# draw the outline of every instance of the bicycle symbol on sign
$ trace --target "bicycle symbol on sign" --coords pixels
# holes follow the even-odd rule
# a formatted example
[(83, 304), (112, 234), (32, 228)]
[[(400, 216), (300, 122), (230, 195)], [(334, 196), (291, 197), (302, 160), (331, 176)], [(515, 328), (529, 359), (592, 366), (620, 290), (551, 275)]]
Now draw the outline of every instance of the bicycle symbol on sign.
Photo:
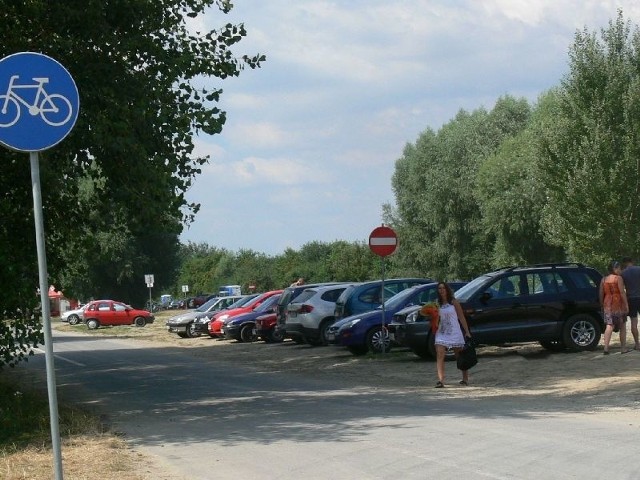
[[(9, 85), (5, 95), (0, 95), (0, 127), (9, 127), (17, 123), (20, 118), (22, 110), (21, 104), (28, 109), (28, 112), (33, 116), (40, 115), (43, 121), (51, 126), (59, 126), (63, 125), (69, 121), (72, 115), (72, 106), (70, 101), (62, 95), (58, 94), (50, 94), (45, 91), (44, 85), (49, 82), (49, 78), (42, 77), (40, 78), (34, 77), (35, 84), (18, 84), (15, 82), (19, 79), (19, 75), (13, 75), (10, 79)], [(32, 104), (31, 104), (15, 92), (19, 89), (36, 89), (36, 94)]]

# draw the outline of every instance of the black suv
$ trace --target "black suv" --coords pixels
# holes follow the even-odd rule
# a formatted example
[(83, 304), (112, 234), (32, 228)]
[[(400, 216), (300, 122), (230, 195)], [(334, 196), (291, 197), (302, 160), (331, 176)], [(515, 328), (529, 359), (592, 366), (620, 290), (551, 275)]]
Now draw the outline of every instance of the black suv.
[[(537, 341), (545, 348), (554, 351), (567, 349), (571, 351), (594, 350), (598, 345), (604, 326), (598, 296), (598, 288), (602, 276), (597, 270), (577, 263), (557, 263), (504, 268), (479, 276), (454, 294), (464, 310), (475, 343), (479, 345), (496, 345)], [(398, 312), (392, 320), (390, 327), (396, 342), (408, 347), (420, 357), (435, 357), (434, 339), (430, 327), (430, 318), (421, 316), (418, 307), (411, 307)]]

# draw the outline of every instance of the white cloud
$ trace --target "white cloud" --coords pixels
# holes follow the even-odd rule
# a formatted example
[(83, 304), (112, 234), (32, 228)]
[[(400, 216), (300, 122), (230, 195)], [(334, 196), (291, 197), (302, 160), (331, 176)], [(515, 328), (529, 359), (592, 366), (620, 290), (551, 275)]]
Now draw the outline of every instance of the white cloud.
[[(244, 23), (249, 35), (233, 49), (239, 53), (263, 53), (268, 57), (262, 68), (222, 81), (221, 107), (227, 111), (227, 122), (221, 135), (196, 138), (196, 151), (211, 154), (212, 160), (188, 194), (189, 200), (202, 203), (202, 210), (192, 228), (182, 236), (184, 240), (204, 241), (231, 249), (246, 248), (278, 254), (287, 246), (295, 248), (315, 239), (323, 241), (365, 239), (372, 228), (380, 223), (381, 203), (392, 201), (391, 177), (395, 160), (401, 156), (405, 143), (412, 142), (428, 127), (436, 130), (460, 109), (492, 108), (497, 98), (505, 94), (524, 95), (532, 102), (545, 90), (557, 84), (567, 69), (567, 53), (577, 29), (598, 30), (617, 15), (617, 8), (622, 7), (626, 17), (640, 23), (640, 3), (630, 0), (361, 0), (337, 1), (309, 0), (241, 0), (227, 18), (216, 11), (194, 23), (202, 31), (230, 23)], [(219, 214), (226, 211), (237, 213), (233, 219)]]

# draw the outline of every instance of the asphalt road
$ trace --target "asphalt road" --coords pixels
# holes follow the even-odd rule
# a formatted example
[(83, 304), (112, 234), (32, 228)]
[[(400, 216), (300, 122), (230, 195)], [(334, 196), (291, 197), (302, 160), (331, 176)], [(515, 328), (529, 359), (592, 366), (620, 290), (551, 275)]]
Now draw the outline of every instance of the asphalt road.
[[(156, 347), (137, 341), (54, 332), (56, 376), (60, 396), (70, 397), (101, 412), (107, 412), (114, 429), (125, 433), (130, 441), (170, 465), (187, 480), (257, 479), (299, 480), (328, 479), (603, 479), (639, 479), (640, 473), (637, 456), (640, 425), (615, 411), (582, 412), (580, 406), (558, 398), (545, 402), (513, 395), (470, 399), (430, 388), (416, 392), (370, 386), (354, 388), (336, 376), (306, 377), (296, 373), (277, 373), (242, 370), (229, 362), (197, 359), (184, 348)], [(27, 368), (45, 369), (43, 353), (29, 360)]]

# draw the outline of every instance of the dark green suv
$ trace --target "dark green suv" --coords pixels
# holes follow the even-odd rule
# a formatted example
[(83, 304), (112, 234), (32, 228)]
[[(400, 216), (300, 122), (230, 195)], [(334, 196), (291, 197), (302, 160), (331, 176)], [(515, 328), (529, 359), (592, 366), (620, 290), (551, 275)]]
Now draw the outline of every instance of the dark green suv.
[[(598, 296), (598, 287), (602, 276), (596, 269), (577, 263), (556, 263), (503, 268), (479, 276), (456, 292), (455, 296), (463, 308), (475, 343), (479, 345), (497, 345), (507, 343), (538, 342), (545, 348), (555, 351), (567, 349), (571, 351), (594, 350), (599, 343), (604, 327)], [(393, 318), (390, 326), (396, 342), (409, 347), (419, 356), (425, 357), (434, 355), (433, 337), (430, 327), (430, 319), (420, 315), (417, 308), (399, 311)]]

